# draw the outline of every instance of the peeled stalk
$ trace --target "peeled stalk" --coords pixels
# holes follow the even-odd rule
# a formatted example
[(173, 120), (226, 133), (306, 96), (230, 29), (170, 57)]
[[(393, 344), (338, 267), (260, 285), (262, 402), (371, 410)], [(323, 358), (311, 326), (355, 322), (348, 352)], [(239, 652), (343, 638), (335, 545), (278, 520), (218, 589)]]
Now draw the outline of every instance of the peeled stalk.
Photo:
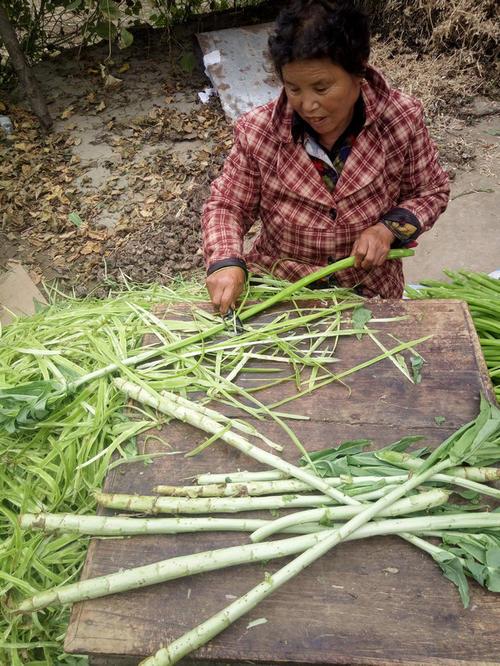
[[(74, 533), (98, 536), (127, 536), (139, 534), (172, 534), (192, 532), (241, 531), (254, 531), (262, 527), (277, 523), (273, 520), (238, 518), (214, 518), (210, 517), (196, 518), (177, 517), (173, 518), (136, 518), (116, 516), (80, 516), (72, 514), (61, 514), (39, 513), (37, 514), (21, 514), (19, 521), (20, 527), (24, 529), (40, 530), (46, 532)], [(440, 489), (435, 489), (397, 501), (380, 515), (387, 517), (399, 516), (422, 511), (444, 504), (448, 500), (450, 493)], [(303, 528), (307, 532), (313, 530), (306, 525), (323, 520), (340, 522), (349, 519), (362, 509), (360, 507), (332, 507), (290, 514), (297, 517), (285, 528), (302, 533)]]
[[(108, 508), (145, 513), (152, 515), (160, 513), (185, 514), (234, 513), (247, 511), (270, 510), (310, 507), (316, 507), (332, 503), (332, 499), (325, 495), (284, 495), (253, 497), (216, 497), (198, 498), (129, 495), (125, 494), (109, 494), (97, 492), (95, 496), (97, 503), (101, 506)], [(395, 486), (387, 486), (382, 488), (358, 495), (355, 500), (350, 497), (351, 502), (350, 506), (358, 505), (363, 501), (381, 498)]]
[(177, 404), (196, 409), (200, 413), (213, 419), (225, 424), (230, 422), (232, 428), (259, 438), (272, 448), (278, 451), (282, 451), (283, 447), (263, 435), (254, 427), (237, 419), (228, 417), (215, 410), (206, 407), (196, 402), (188, 400), (179, 395), (164, 390), (159, 393), (166, 398)]
[[(261, 449), (236, 433), (229, 431), (221, 434), (221, 439), (235, 448), (264, 464), (280, 470), (293, 477), (303, 481), (311, 487), (344, 504), (355, 504), (351, 497), (332, 488), (319, 477), (308, 471), (286, 462), (277, 456)], [(208, 432), (214, 434), (220, 431), (220, 423), (205, 415), (200, 414), (184, 405), (177, 404), (162, 396), (155, 395), (141, 387), (120, 378), (115, 378), (113, 381), (118, 388), (131, 398), (139, 402), (150, 406), (160, 411)]]
[(230, 483), (245, 483), (281, 480), (290, 478), (287, 474), (278, 470), (268, 470), (255, 472), (247, 471), (237, 471), (225, 473), (207, 473), (196, 476), (196, 482), (201, 485), (209, 484)]
[[(157, 485), (153, 488), (153, 492), (164, 496), (187, 497), (224, 497), (247, 496), (257, 496), (288, 493), (306, 492), (311, 490), (309, 484), (293, 479), (276, 480), (278, 481), (239, 483), (222, 483), (186, 486)], [(357, 485), (369, 483), (373, 483), (379, 486), (396, 484), (407, 480), (408, 474), (385, 477), (360, 477), (366, 480), (354, 482), (357, 477), (352, 478), (352, 484), (339, 478), (328, 478), (322, 477), (327, 484), (332, 487)], [(349, 488), (344, 488), (344, 493), (349, 494)]]
[[(488, 467), (480, 467), (470, 468), (474, 471), (469, 471), (464, 467), (447, 469), (446, 473), (435, 475), (432, 480), (449, 484), (452, 484), (469, 489), (487, 496), (490, 496), (500, 500), (500, 490), (483, 484), (487, 481), (495, 481), (500, 480), (500, 469)], [(417, 471), (426, 462), (409, 454), (394, 451), (381, 452), (379, 458), (393, 465), (414, 471)], [(482, 480), (482, 483), (471, 479), (473, 478)]]
[(485, 483), (497, 481), (500, 481), (500, 468), (494, 467), (455, 467), (451, 468), (445, 472), (445, 476), (450, 476), (467, 479), (480, 483)]
[(185, 634), (166, 647), (162, 648), (154, 655), (141, 662), (141, 666), (170, 666), (220, 633), (240, 617), (251, 610), (260, 602), (331, 549), (340, 543), (398, 499), (414, 488), (426, 481), (432, 474), (440, 472), (450, 466), (449, 460), (443, 460), (424, 472), (416, 475), (384, 497), (368, 507), (364, 507), (361, 512), (340, 528), (313, 535), (317, 542), (271, 576), (266, 576), (263, 581), (227, 607)]
[[(200, 517), (192, 518), (185, 517), (165, 518), (142, 518), (115, 516), (107, 516), (63, 514), (39, 513), (37, 514), (20, 514), (19, 519), (19, 524), (22, 529), (38, 530), (47, 533), (69, 533), (93, 536), (115, 536), (120, 537), (138, 535), (194, 533), (201, 532), (252, 532), (272, 521), (261, 519)], [(323, 529), (318, 525), (298, 525), (287, 530), (291, 533), (301, 534), (314, 532)], [(336, 516), (336, 520), (343, 520), (342, 516)]]
[[(246, 471), (235, 471), (224, 473), (207, 473), (198, 475), (195, 480), (199, 485), (226, 483), (245, 483), (283, 480), (289, 478), (284, 473), (277, 470), (267, 470), (258, 472)], [(483, 483), (491, 482), (500, 480), (500, 468), (490, 467), (459, 466), (450, 468), (444, 473), (447, 477), (451, 476)], [(359, 483), (384, 478), (379, 476), (360, 477), (341, 477), (321, 477), (328, 483), (334, 485), (344, 483)], [(411, 462), (422, 460), (410, 455), (407, 461), (405, 457), (409, 454), (400, 454), (402, 457), (396, 466), (406, 469), (417, 469), (422, 462), (418, 464)], [(408, 464), (402, 465), (403, 461)], [(451, 481), (446, 478), (447, 483)], [(432, 477), (431, 481), (436, 479)]]
[[(331, 529), (305, 535), (256, 544), (246, 544), (181, 556), (83, 581), (39, 593), (23, 601), (16, 611), (23, 613), (33, 612), (49, 606), (73, 603), (118, 593), (205, 572), (238, 565), (285, 557), (302, 552), (320, 543), (325, 534), (331, 534)], [(420, 532), (471, 527), (500, 527), (500, 516), (489, 513), (476, 514), (467, 513), (458, 515), (432, 516), (405, 519), (376, 521), (351, 534), (346, 540), (365, 538), (404, 531)]]
[[(317, 542), (271, 576), (266, 576), (263, 581), (227, 607), (176, 640), (168, 646), (159, 650), (155, 655), (141, 662), (144, 666), (171, 666), (188, 653), (204, 644), (258, 604), (281, 586), (377, 516), (394, 502), (429, 480), (433, 475), (441, 473), (458, 463), (467, 461), (480, 464), (492, 459), (496, 449), (500, 447), (500, 410), (481, 396), (480, 412), (476, 419), (466, 424), (439, 445), (429, 456), (422, 467), (404, 483), (373, 504), (363, 507), (360, 513), (340, 527), (314, 535)], [(405, 538), (405, 532), (399, 535)]]
[[(322, 508), (288, 514), (273, 521), (269, 521), (250, 535), (252, 542), (259, 542), (278, 532), (300, 525), (325, 521), (332, 522), (337, 519), (332, 515), (330, 508)], [(435, 489), (400, 499), (383, 511), (380, 516), (395, 516), (424, 511), (446, 503), (451, 493), (441, 489)], [(358, 506), (358, 513), (362, 510), (363, 506)], [(352, 516), (357, 515), (353, 512)]]
[[(279, 302), (288, 299), (296, 292), (314, 282), (324, 279), (333, 273), (354, 266), (354, 257), (349, 257), (336, 262), (302, 278), (282, 290), (265, 301), (257, 304), (240, 314), (240, 318), (243, 320), (251, 317)], [(402, 250), (389, 250), (387, 257), (388, 260), (405, 258), (414, 255), (414, 251), (401, 249)]]

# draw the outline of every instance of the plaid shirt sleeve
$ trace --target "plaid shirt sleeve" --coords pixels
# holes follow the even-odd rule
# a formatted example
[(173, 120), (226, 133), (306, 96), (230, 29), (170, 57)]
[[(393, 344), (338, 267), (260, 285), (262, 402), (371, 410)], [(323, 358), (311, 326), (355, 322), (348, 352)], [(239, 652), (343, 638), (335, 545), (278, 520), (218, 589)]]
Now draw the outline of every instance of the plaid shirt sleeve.
[(387, 212), (384, 216), (383, 221), (393, 232), (402, 245), (414, 239), (431, 228), (439, 216), (446, 208), (448, 202), (450, 191), (448, 176), (439, 164), (437, 148), (431, 139), (424, 121), (422, 105), (419, 103), (419, 111), (415, 118), (414, 134), (409, 144), (401, 181), (400, 199), (397, 207)]
[(254, 222), (258, 215), (260, 199), (260, 172), (256, 162), (250, 153), (246, 137), (244, 116), (236, 122), (234, 133), (234, 144), (226, 161), (221, 175), (212, 183), (210, 196), (204, 206), (202, 217), (202, 231), (205, 262), (209, 271), (215, 265), (233, 265), (244, 266), (243, 253), (243, 238)]

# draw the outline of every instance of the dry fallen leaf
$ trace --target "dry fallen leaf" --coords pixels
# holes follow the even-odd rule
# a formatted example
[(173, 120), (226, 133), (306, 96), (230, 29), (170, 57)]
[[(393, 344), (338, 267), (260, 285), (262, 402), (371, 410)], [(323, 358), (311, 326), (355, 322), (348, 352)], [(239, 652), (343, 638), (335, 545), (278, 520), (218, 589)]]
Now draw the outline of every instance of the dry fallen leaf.
[(18, 142), (20, 143), (15, 143), (14, 146), (16, 149), (24, 152), (28, 152), (34, 148), (34, 144), (30, 144), (25, 142)]
[(113, 76), (114, 75), (108, 74), (107, 74), (104, 81), (104, 87), (107, 89), (115, 89), (121, 86), (123, 82), (123, 80)]
[(74, 107), (71, 105), (65, 109), (64, 110), (59, 117), (63, 120), (70, 118), (74, 113)]
[(101, 101), (99, 105), (97, 105), (96, 110), (98, 112), (100, 112), (106, 109), (106, 105), (104, 101)]
[(104, 240), (107, 236), (107, 231), (105, 230), (90, 230), (86, 233), (88, 237), (94, 240)]
[(97, 242), (93, 241), (87, 241), (80, 251), (80, 254), (87, 255), (94, 253), (100, 252), (101, 248), (101, 244)]
[(60, 185), (54, 186), (52, 191), (46, 198), (47, 201), (51, 201), (57, 199), (63, 204), (69, 204), (70, 201), (63, 191)]

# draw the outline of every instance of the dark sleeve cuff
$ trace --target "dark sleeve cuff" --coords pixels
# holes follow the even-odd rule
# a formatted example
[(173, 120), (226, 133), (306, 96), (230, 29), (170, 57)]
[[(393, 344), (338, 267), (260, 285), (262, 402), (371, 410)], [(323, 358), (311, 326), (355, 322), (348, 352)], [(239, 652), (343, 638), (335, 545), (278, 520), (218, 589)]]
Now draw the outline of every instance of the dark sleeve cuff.
[(229, 267), (239, 267), (243, 269), (245, 273), (245, 276), (248, 276), (248, 270), (245, 261), (241, 259), (234, 257), (229, 257), (229, 258), (217, 261), (210, 265), (207, 270), (207, 276), (221, 269)]
[(407, 209), (396, 207), (385, 214), (381, 221), (395, 236), (395, 241), (392, 246), (396, 248), (406, 246), (417, 238), (421, 232), (421, 224), (416, 216)]

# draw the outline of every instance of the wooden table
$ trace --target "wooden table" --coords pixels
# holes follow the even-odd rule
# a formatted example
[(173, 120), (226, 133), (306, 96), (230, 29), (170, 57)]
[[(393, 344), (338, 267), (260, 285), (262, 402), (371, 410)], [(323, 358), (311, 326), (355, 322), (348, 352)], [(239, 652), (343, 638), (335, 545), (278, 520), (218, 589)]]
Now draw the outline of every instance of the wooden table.
[[(428, 556), (396, 537), (383, 537), (340, 545), (182, 663), (289, 664), (380, 664), (473, 665), (500, 664), (500, 598), (471, 582), (471, 607), (464, 610), (455, 586), (445, 579), (437, 565)], [(377, 330), (389, 330), (402, 340), (411, 340), (430, 333), (434, 336), (417, 348), (426, 359), (421, 384), (412, 386), (388, 359), (348, 377), (351, 394), (340, 384), (331, 384), (282, 408), (311, 417), (309, 421), (289, 422), (310, 451), (358, 437), (371, 438), (377, 448), (408, 434), (424, 434), (429, 445), (435, 445), (477, 414), (480, 391), (493, 395), (471, 318), (464, 304), (454, 301), (376, 302), (370, 305), (376, 317), (409, 315), (404, 321), (373, 325)], [(247, 565), (187, 578), (74, 605), (65, 645), (67, 652), (89, 654), (93, 665), (133, 664), (199, 623), (260, 582), (266, 571), (271, 573), (284, 564), (282, 559), (260, 565)], [(93, 577), (183, 554), (248, 542), (248, 534), (197, 534), (92, 540), (82, 577)], [(155, 458), (153, 464), (138, 463), (119, 466), (108, 475), (106, 491), (149, 494), (156, 483), (184, 483), (187, 476), (208, 471), (260, 468), (258, 464), (221, 442), (191, 460), (180, 456)], [(359, 341), (350, 337), (340, 341), (337, 354), (342, 360), (334, 369), (348, 368), (380, 352), (366, 335)], [(198, 430), (177, 422), (156, 433), (177, 450), (187, 451), (205, 438)], [(296, 462), (297, 450), (275, 423), (266, 423), (265, 432), (285, 445), (284, 457)], [(158, 440), (140, 441), (143, 452), (165, 450)], [(283, 398), (285, 388), (277, 387), (266, 398)], [(268, 621), (250, 629), (248, 623), (260, 617)]]

